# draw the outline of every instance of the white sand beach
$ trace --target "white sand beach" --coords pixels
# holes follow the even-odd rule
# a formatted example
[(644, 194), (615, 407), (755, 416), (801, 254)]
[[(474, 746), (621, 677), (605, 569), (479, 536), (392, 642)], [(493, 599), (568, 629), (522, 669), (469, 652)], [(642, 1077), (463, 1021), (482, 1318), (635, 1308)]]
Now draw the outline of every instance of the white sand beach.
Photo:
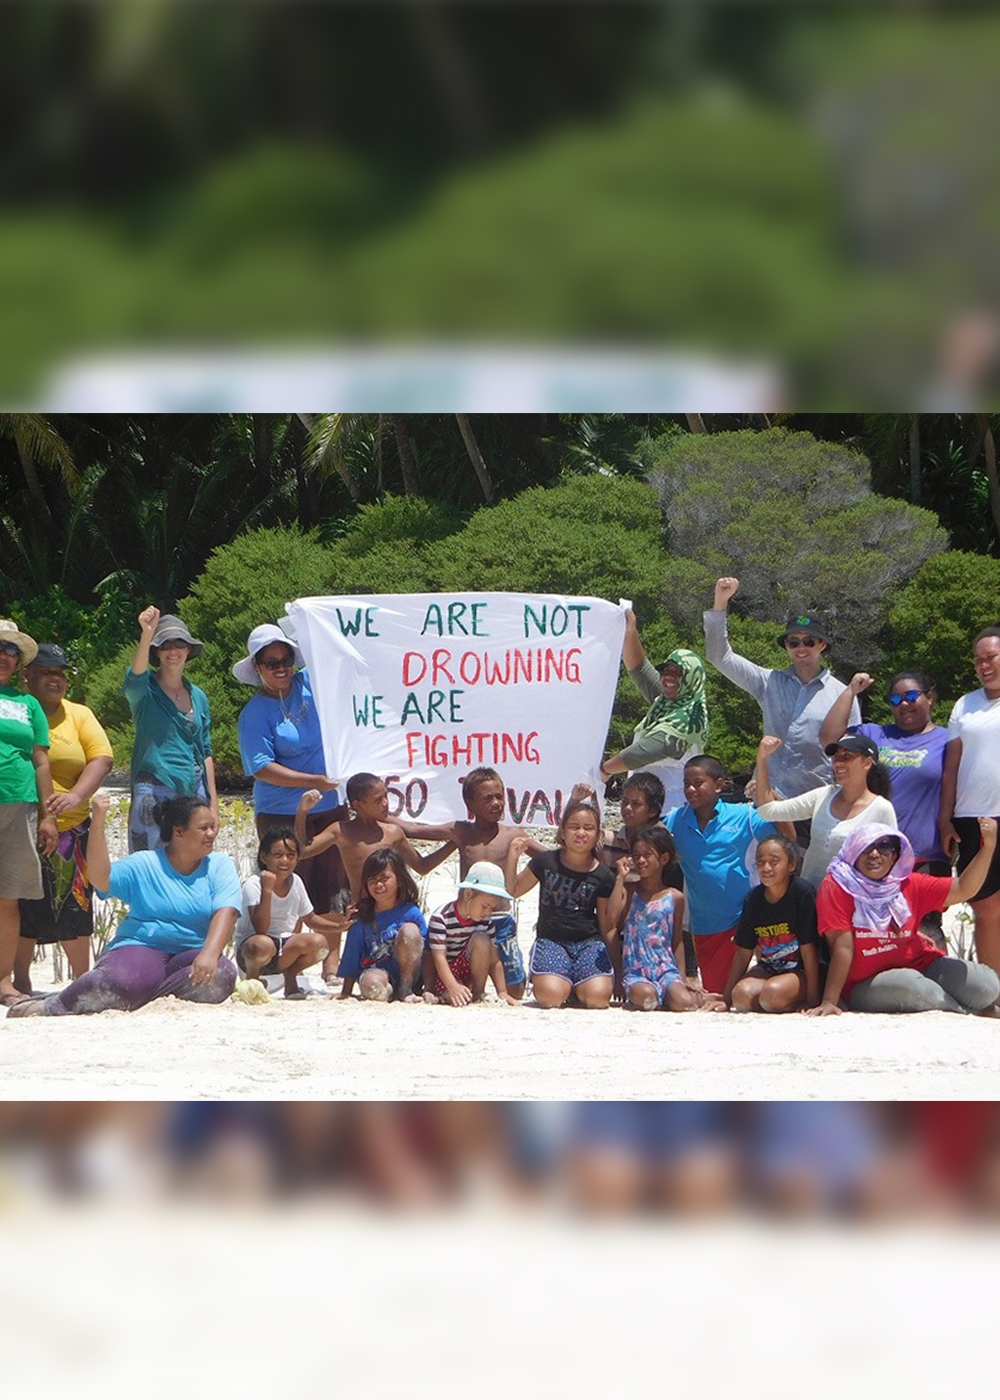
[[(391, 1005), (320, 999), (256, 1006), (228, 1003), (215, 1008), (162, 1000), (136, 1012), (63, 1019), (36, 1018), (0, 1023), (0, 1096), (7, 1099), (291, 1098), (426, 1099), (692, 1099), (994, 1099), (1000, 1094), (1000, 1020), (934, 1013), (904, 1016), (847, 1015), (818, 1021), (800, 1016), (676, 1015), (541, 1009), (527, 1002), (515, 1009), (491, 1000), (467, 1008)], [(454, 856), (425, 881), (423, 901), (431, 910), (451, 897), (458, 875)], [(525, 954), (530, 946), (538, 901), (534, 894), (519, 902), (519, 922)], [(37, 965), (36, 986), (51, 983), (51, 962)]]

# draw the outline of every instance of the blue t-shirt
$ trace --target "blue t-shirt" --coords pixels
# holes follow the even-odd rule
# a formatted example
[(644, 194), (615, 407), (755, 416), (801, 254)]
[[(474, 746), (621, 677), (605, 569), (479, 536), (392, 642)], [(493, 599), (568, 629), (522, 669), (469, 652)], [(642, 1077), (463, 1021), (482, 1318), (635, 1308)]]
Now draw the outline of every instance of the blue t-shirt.
[(416, 905), (405, 903), (376, 914), (374, 925), (357, 920), (349, 928), (337, 975), (345, 979), (356, 980), (367, 967), (386, 966), (394, 959), (393, 945), (401, 924), (411, 922), (421, 930), (426, 946), (427, 930), (425, 918)]
[(213, 915), (222, 908), (241, 909), (241, 889), (237, 870), (231, 857), (223, 853), (211, 852), (190, 875), (182, 875), (170, 864), (164, 848), (134, 853), (112, 864), (108, 891), (97, 891), (104, 898), (109, 894), (129, 904), (129, 911), (108, 948), (135, 945), (148, 946), (171, 954), (202, 947)]
[(938, 819), (945, 749), (948, 741), (948, 730), (938, 725), (925, 733), (909, 734), (892, 725), (865, 723), (851, 728), (850, 732), (866, 736), (878, 745), (880, 761), (889, 771), (891, 786), (890, 796), (900, 829), (908, 838), (918, 859), (946, 862), (947, 858), (940, 846)]
[[(307, 671), (301, 670), (294, 675), (289, 696), (281, 698), (258, 691), (243, 708), (238, 719), (238, 733), (244, 772), (250, 777), (273, 761), (294, 771), (310, 774), (325, 774), (326, 768), (319, 718), (312, 694)], [(304, 789), (278, 786), (256, 778), (254, 784), (254, 805), (256, 813), (275, 813), (294, 815)], [(312, 811), (325, 813), (341, 804), (337, 790), (330, 790)]]
[(687, 804), (670, 812), (663, 820), (673, 836), (685, 880), (692, 935), (710, 935), (731, 929), (738, 923), (745, 899), (751, 887), (746, 858), (751, 843), (776, 834), (775, 826), (761, 817), (751, 805), (720, 802), (703, 832), (692, 808)]

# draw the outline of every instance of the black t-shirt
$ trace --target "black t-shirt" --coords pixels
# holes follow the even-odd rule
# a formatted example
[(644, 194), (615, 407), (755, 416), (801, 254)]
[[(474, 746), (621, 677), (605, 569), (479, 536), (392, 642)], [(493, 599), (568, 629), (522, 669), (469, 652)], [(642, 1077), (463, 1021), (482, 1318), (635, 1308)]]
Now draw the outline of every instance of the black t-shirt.
[(601, 937), (597, 914), (597, 899), (609, 897), (615, 888), (615, 875), (608, 867), (600, 864), (590, 872), (574, 871), (562, 863), (559, 851), (553, 850), (531, 857), (527, 868), (539, 879), (540, 888), (537, 936), (557, 942), (574, 943)]
[(815, 892), (801, 877), (793, 877), (786, 895), (776, 903), (768, 902), (763, 885), (753, 888), (746, 898), (734, 941), (739, 948), (756, 949), (758, 961), (770, 972), (786, 972), (802, 969), (801, 945), (818, 943)]

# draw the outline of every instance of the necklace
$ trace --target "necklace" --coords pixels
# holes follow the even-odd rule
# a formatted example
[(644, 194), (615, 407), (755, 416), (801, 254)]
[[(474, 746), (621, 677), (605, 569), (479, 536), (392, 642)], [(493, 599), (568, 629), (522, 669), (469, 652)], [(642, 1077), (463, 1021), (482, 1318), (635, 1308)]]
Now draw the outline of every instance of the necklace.
[(294, 705), (286, 704), (286, 697), (290, 702), (294, 688), (294, 680), (289, 686), (287, 696), (281, 692), (265, 686), (265, 688), (278, 702), (283, 721), (292, 724), (297, 724), (305, 712), (305, 704)]

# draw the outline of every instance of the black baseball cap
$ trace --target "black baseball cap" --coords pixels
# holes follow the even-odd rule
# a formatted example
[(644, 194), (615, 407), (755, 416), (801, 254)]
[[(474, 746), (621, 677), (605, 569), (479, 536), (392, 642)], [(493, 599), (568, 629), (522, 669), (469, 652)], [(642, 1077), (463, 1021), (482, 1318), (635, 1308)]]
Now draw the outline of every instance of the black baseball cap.
[(819, 640), (831, 644), (831, 637), (829, 631), (818, 616), (814, 612), (804, 611), (797, 614), (791, 614), (787, 617), (784, 629), (778, 639), (779, 644), (783, 645), (788, 635), (793, 632), (803, 632), (815, 637)]
[(49, 667), (68, 668), (69, 664), (65, 652), (62, 647), (57, 644), (47, 643), (39, 643), (37, 653), (32, 664), (43, 667)]
[(827, 756), (832, 756), (838, 749), (845, 749), (852, 752), (857, 752), (878, 761), (879, 755), (879, 750), (872, 740), (862, 735), (854, 734), (845, 734), (842, 738), (833, 743), (826, 745), (824, 751)]

